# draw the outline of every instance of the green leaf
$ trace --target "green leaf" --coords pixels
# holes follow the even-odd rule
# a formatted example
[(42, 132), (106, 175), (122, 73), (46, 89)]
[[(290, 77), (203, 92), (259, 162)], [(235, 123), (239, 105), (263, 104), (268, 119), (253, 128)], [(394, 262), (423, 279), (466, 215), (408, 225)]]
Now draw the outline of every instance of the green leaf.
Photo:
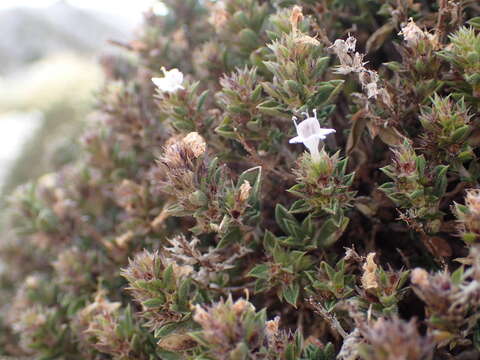
[(286, 349), (284, 353), (285, 359), (286, 360), (298, 360), (295, 353), (296, 353), (294, 344), (288, 344)]
[(209, 90), (205, 90), (200, 96), (198, 102), (196, 110), (199, 114), (201, 112), (206, 99), (209, 93)]
[(317, 91), (309, 100), (308, 98), (307, 104), (309, 108), (316, 108), (321, 107), (332, 101), (333, 99), (340, 91), (344, 81), (342, 80), (331, 80), (331, 81), (324, 83), (318, 87)]
[(444, 165), (440, 165), (435, 168), (435, 172), (436, 176), (435, 183), (434, 192), (436, 196), (440, 197), (444, 195), (448, 184), (448, 181), (446, 176), (449, 166)]
[(191, 280), (187, 278), (187, 279), (182, 282), (178, 289), (177, 296), (178, 300), (183, 306), (187, 306), (189, 298), (189, 296), (191, 285)]
[(270, 276), (270, 269), (268, 265), (266, 264), (258, 264), (260, 265), (256, 265), (247, 275), (248, 276), (267, 280)]
[(168, 335), (173, 333), (174, 332), (179, 328), (183, 326), (182, 325), (181, 323), (171, 323), (166, 325), (165, 325), (155, 330), (154, 335), (155, 338), (161, 338)]
[(393, 179), (395, 179), (396, 178), (395, 173), (395, 169), (391, 166), (390, 165), (380, 168), (380, 172), (381, 171), (390, 178)]
[(378, 135), (383, 142), (388, 145), (393, 147), (396, 146), (401, 145), (404, 141), (404, 137), (399, 131), (392, 127), (383, 127), (383, 126), (379, 128), (379, 130)]
[(284, 288), (282, 294), (284, 299), (289, 303), (295, 307), (298, 299), (299, 293), (299, 286), (297, 283), (293, 283)]
[[(161, 356), (159, 357), (163, 360), (183, 360), (184, 358), (184, 356), (180, 354), (171, 352), (160, 348), (159, 347), (156, 351), (157, 354)], [(208, 360), (206, 359), (198, 358), (195, 360)]]
[(218, 249), (224, 248), (233, 243), (235, 243), (239, 241), (243, 237), (242, 233), (238, 227), (234, 226), (223, 236), (217, 246)]
[(258, 200), (259, 198), (259, 194), (261, 185), (262, 167), (258, 166), (249, 169), (243, 172), (239, 177), (237, 183), (237, 191), (245, 181), (248, 181), (252, 188), (251, 193), (251, 197)]
[(322, 360), (334, 360), (336, 356), (335, 348), (334, 347), (332, 343), (329, 343), (323, 348), (324, 356)]
[(119, 330), (122, 335), (126, 338), (130, 338), (134, 332), (135, 325), (134, 327), (134, 325), (132, 312), (130, 304), (128, 304), (123, 317), (119, 324)]
[(249, 352), (249, 348), (245, 342), (240, 342), (236, 347), (236, 348), (231, 351), (230, 352), (228, 358), (230, 360), (247, 360)]
[(215, 127), (215, 132), (222, 136), (226, 138), (233, 139), (237, 139), (237, 134), (234, 130), (230, 125), (226, 125), (223, 123), (216, 128)]
[(336, 242), (340, 237), (343, 233), (348, 225), (349, 220), (346, 216), (341, 219), (339, 225), (331, 216), (322, 226), (316, 237), (319, 243), (322, 247), (326, 247), (330, 246)]
[(154, 299), (150, 299), (143, 302), (142, 303), (145, 307), (150, 308), (155, 308), (163, 306), (165, 303), (165, 298), (152, 298)]
[(359, 143), (362, 136), (367, 125), (368, 120), (366, 116), (364, 116), (364, 111), (359, 111), (352, 116), (352, 120), (353, 124), (352, 123), (350, 134), (348, 134), (347, 145), (346, 152), (349, 156)]
[(474, 27), (479, 30), (480, 30), (480, 17), (474, 17), (467, 21), (467, 23), (473, 27)]
[(258, 47), (259, 43), (259, 38), (257, 33), (256, 33), (252, 30), (248, 28), (244, 28), (246, 29), (242, 29), (238, 35), (240, 40), (241, 45), (246, 47), (249, 49), (254, 49)]
[(267, 230), (265, 233), (263, 241), (263, 245), (265, 249), (269, 252), (272, 252), (277, 242), (277, 239), (274, 234)]
[(465, 125), (455, 130), (455, 131), (451, 136), (451, 142), (456, 143), (458, 143), (464, 141), (468, 136), (471, 130), (469, 125)]
[(394, 182), (388, 182), (379, 186), (378, 189), (386, 193), (389, 193), (395, 190), (396, 188), (396, 186)]
[(164, 271), (162, 276), (165, 288), (165, 289), (169, 290), (173, 290), (175, 287), (175, 281), (173, 269), (173, 265), (169, 265)]
[(284, 84), (285, 84), (286, 90), (293, 96), (302, 96), (303, 94), (303, 86), (297, 82), (293, 80), (286, 80)]
[[(273, 100), (268, 100), (256, 106), (258, 107), (256, 108), (263, 114), (281, 118), (284, 119), (290, 119), (291, 117), (281, 105), (281, 104)], [(261, 83), (267, 93), (267, 88), (269, 91), (273, 91), (268, 85), (268, 83)]]
[(393, 61), (389, 62), (383, 63), (387, 68), (395, 72), (399, 72), (401, 70), (402, 66), (402, 64), (396, 61)]
[(254, 102), (256, 102), (260, 100), (262, 92), (262, 86), (259, 84), (252, 93), (251, 96), (251, 100)]
[(330, 280), (331, 280), (334, 278), (336, 271), (335, 273), (335, 269), (326, 262), (324, 261), (322, 261), (321, 265), (320, 265), (323, 271), (326, 273)]
[(477, 323), (474, 329), (473, 330), (473, 343), (478, 352), (479, 350), (480, 352), (480, 321), (477, 321)]
[(464, 269), (463, 266), (460, 266), (457, 270), (452, 273), (451, 278), (453, 283), (457, 285), (460, 285), (463, 280), (464, 273)]
[(395, 24), (393, 21), (389, 21), (376, 30), (368, 39), (366, 45), (366, 52), (369, 53), (377, 51), (391, 36), (392, 33), (395, 28)]
[(425, 172), (426, 164), (426, 160), (424, 156), (417, 156), (415, 160), (416, 162), (416, 167), (420, 176), (423, 176)]
[[(300, 213), (304, 213), (310, 210), (312, 208), (311, 207), (304, 199), (300, 199), (300, 200), (295, 201), (290, 208), (289, 211), (291, 214)], [(294, 189), (294, 187), (298, 185), (302, 185), (303, 184), (298, 184), (296, 185), (290, 189), (288, 191), (293, 193), (292, 189)]]
[(255, 282), (254, 293), (256, 293), (256, 294), (269, 290), (272, 286), (273, 284), (270, 282), (265, 280), (259, 279)]
[(275, 216), (277, 224), (278, 224), (284, 233), (292, 235), (290, 231), (292, 226), (290, 225), (293, 224), (298, 224), (298, 223), (294, 217), (294, 216), (290, 214), (286, 208), (282, 205), (281, 204), (277, 204), (275, 210)]

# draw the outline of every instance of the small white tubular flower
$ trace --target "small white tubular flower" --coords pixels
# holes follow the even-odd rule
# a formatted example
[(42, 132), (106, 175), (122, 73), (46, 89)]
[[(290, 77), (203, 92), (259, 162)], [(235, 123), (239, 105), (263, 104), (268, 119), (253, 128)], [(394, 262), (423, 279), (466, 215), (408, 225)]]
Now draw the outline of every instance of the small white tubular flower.
[(297, 132), (298, 136), (290, 139), (289, 143), (303, 143), (307, 148), (310, 152), (313, 159), (318, 159), (320, 154), (319, 151), (319, 146), (320, 140), (324, 140), (328, 134), (337, 132), (333, 129), (321, 128), (320, 124), (317, 117), (317, 113), (315, 109), (313, 110), (314, 116), (311, 118), (307, 111), (303, 113), (307, 118), (298, 124), (296, 123), (297, 118), (293, 116), (293, 121), (295, 125)]
[(184, 76), (182, 72), (175, 68), (171, 70), (167, 71), (163, 66), (162, 70), (165, 76), (161, 78), (152, 78), (152, 82), (157, 86), (159, 90), (163, 92), (174, 93), (180, 89), (184, 89), (183, 84)]

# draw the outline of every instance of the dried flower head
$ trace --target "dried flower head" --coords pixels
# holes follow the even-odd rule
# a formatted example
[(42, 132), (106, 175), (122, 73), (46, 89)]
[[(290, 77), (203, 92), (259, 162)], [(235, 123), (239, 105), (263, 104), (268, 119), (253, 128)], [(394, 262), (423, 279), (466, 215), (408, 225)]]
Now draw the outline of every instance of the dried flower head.
[(412, 288), (417, 295), (426, 305), (425, 311), (427, 316), (427, 320), (428, 330), (437, 342), (439, 346), (464, 342), (464, 334), (469, 332), (477, 321), (478, 317), (477, 313), (480, 306), (480, 283), (473, 278), (476, 269), (472, 269), (472, 274), (460, 272), (454, 276), (445, 271), (434, 274), (429, 274), (420, 269), (415, 269), (411, 276), (412, 284)]
[(163, 66), (162, 70), (165, 76), (161, 78), (156, 77), (151, 80), (157, 87), (161, 92), (173, 93), (184, 88), (182, 84), (184, 79), (184, 74), (175, 68), (171, 70), (167, 71)]
[(375, 98), (379, 95), (379, 91), (378, 87), (377, 82), (370, 82), (366, 84), (367, 96), (369, 98)]
[(366, 260), (363, 266), (364, 271), (361, 280), (362, 286), (365, 290), (374, 289), (378, 287), (377, 277), (376, 272), (378, 267), (374, 260), (375, 256), (375, 252), (370, 252), (367, 256)]
[(230, 14), (226, 11), (224, 2), (216, 2), (212, 7), (211, 14), (209, 19), (209, 23), (213, 26), (218, 33), (228, 21), (230, 17)]
[(141, 195), (142, 191), (142, 187), (134, 182), (126, 179), (125, 178), (122, 182), (115, 186), (114, 191), (115, 199), (119, 206), (123, 207), (127, 212), (131, 213), (135, 212), (135, 208), (138, 202), (138, 200)]
[(303, 14), (302, 9), (300, 6), (296, 5), (292, 8), (291, 16), (290, 17), (290, 21), (292, 28), (293, 31), (297, 31), (298, 29), (298, 24), (303, 18)]
[(182, 140), (186, 147), (190, 149), (196, 159), (197, 158), (199, 157), (206, 152), (206, 144), (202, 136), (201, 136), (196, 132), (191, 132), (185, 136)]
[(366, 62), (363, 62), (364, 55), (355, 51), (356, 45), (356, 40), (353, 36), (349, 36), (346, 40), (338, 39), (329, 47), (338, 57), (340, 61), (340, 65), (335, 69), (336, 73), (343, 74), (356, 73), (360, 83), (367, 94), (367, 99), (375, 99), (380, 98), (385, 105), (391, 106), (391, 98), (389, 92), (379, 84), (380, 79), (377, 72), (365, 68)]
[[(127, 290), (131, 293), (135, 301), (141, 304), (142, 308), (142, 315), (147, 321), (145, 325), (150, 328), (155, 330), (170, 322), (179, 322), (187, 314), (189, 314), (189, 276), (193, 270), (191, 266), (187, 265), (178, 265), (173, 259), (162, 256), (157, 252), (150, 252), (145, 250), (136, 255), (134, 259), (129, 261), (129, 266), (121, 271), (121, 275), (126, 278), (129, 283)], [(183, 296), (178, 297), (177, 293), (183, 285), (184, 291)]]
[(480, 241), (480, 189), (471, 189), (466, 191), (465, 205), (458, 204), (456, 203), (453, 209), (457, 218), (459, 232), (465, 242), (470, 243), (476, 243)]
[(83, 251), (76, 247), (72, 247), (60, 252), (56, 260), (51, 264), (55, 270), (59, 283), (70, 290), (75, 290), (78, 292), (83, 292), (95, 286), (91, 272), (100, 272), (100, 269), (95, 259), (95, 251)]
[(348, 74), (352, 72), (357, 73), (367, 70), (363, 67), (366, 63), (363, 60), (363, 55), (355, 51), (357, 42), (356, 37), (350, 36), (345, 40), (341, 39), (337, 39), (329, 48), (338, 56), (341, 65), (336, 69), (336, 72), (342, 74)]
[(106, 290), (99, 290), (96, 295), (94, 301), (78, 312), (76, 317), (79, 325), (87, 325), (92, 318), (100, 314), (111, 314), (116, 312), (121, 307), (121, 303), (117, 302), (110, 302), (106, 297)]
[[(179, 235), (168, 240), (171, 246), (166, 248), (168, 261), (181, 265), (186, 269), (191, 271), (185, 274), (193, 278), (200, 283), (209, 284), (216, 275), (230, 269), (235, 268), (235, 263), (242, 257), (251, 251), (244, 247), (235, 247), (234, 251), (223, 249), (210, 248), (201, 250), (199, 238), (193, 237), (190, 241), (183, 235)], [(199, 271), (192, 270), (198, 267)]]
[(475, 220), (478, 221), (480, 220), (480, 190), (476, 189), (472, 189), (472, 190), (467, 191), (467, 195), (465, 201), (470, 213)]
[(40, 279), (38, 275), (34, 274), (30, 275), (25, 279), (25, 286), (28, 288), (34, 289), (38, 287), (40, 283)]
[(306, 45), (319, 46), (320, 44), (320, 42), (315, 38), (307, 35), (301, 34), (299, 34), (299, 35), (294, 38), (296, 39), (294, 39), (296, 43)]
[(239, 191), (239, 200), (242, 202), (244, 202), (248, 200), (252, 188), (248, 180), (245, 180), (242, 185), (241, 184)]
[(234, 302), (230, 296), (226, 301), (221, 301), (209, 307), (195, 306), (193, 319), (200, 325), (202, 329), (199, 333), (198, 340), (209, 348), (210, 355), (216, 359), (232, 359), (238, 351), (239, 347), (245, 347), (245, 351), (250, 355), (244, 358), (257, 358), (257, 355), (264, 353), (269, 343), (269, 336), (273, 343), (278, 323), (273, 323), (267, 324), (264, 311), (256, 313), (255, 307), (250, 303), (244, 299), (240, 299)]
[(106, 290), (99, 290), (96, 295), (93, 302), (90, 303), (86, 306), (78, 311), (73, 319), (72, 328), (79, 342), (79, 345), (81, 349), (87, 352), (92, 351), (90, 350), (92, 340), (93, 342), (92, 335), (88, 332), (91, 322), (98, 316), (115, 314), (121, 308), (121, 303), (117, 302), (111, 302), (105, 297)]
[(122, 249), (128, 248), (128, 246), (135, 236), (135, 234), (130, 230), (116, 237), (114, 241), (117, 246)]
[(360, 328), (361, 333), (364, 338), (370, 345), (362, 349), (363, 358), (374, 360), (422, 360), (429, 359), (432, 354), (434, 344), (431, 338), (422, 336), (418, 331), (416, 321), (413, 319), (407, 322), (396, 317), (391, 319), (381, 318), (372, 325), (363, 324)]
[(427, 271), (421, 268), (416, 268), (412, 271), (411, 276), (411, 280), (412, 284), (417, 285), (421, 287), (425, 287), (429, 285), (429, 275)]
[(337, 356), (337, 360), (357, 360), (359, 355), (358, 352), (358, 347), (362, 342), (362, 338), (359, 329), (355, 328), (349, 335), (344, 338), (343, 344)]
[(422, 40), (426, 38), (426, 37), (425, 33), (418, 27), (412, 18), (410, 18), (408, 22), (408, 23), (403, 25), (400, 32), (397, 34), (403, 36), (404, 39), (409, 47), (415, 47), (421, 39)]
[(316, 109), (313, 109), (314, 116), (312, 117), (306, 112), (302, 113), (305, 115), (306, 119), (301, 122), (298, 125), (296, 116), (292, 118), (298, 135), (290, 140), (289, 143), (303, 143), (307, 148), (310, 152), (313, 159), (319, 159), (320, 155), (319, 148), (320, 140), (324, 140), (328, 134), (337, 132), (334, 129), (322, 128), (321, 127), (317, 117)]
[(53, 310), (44, 308), (39, 306), (35, 306), (24, 310), (20, 315), (19, 313), (19, 318), (13, 325), (13, 330), (19, 333), (30, 332), (34, 332), (40, 328), (45, 325), (48, 319), (47, 317)]
[(278, 316), (271, 320), (267, 321), (266, 324), (266, 332), (268, 337), (271, 338), (272, 338), (278, 333), (279, 329), (280, 317)]

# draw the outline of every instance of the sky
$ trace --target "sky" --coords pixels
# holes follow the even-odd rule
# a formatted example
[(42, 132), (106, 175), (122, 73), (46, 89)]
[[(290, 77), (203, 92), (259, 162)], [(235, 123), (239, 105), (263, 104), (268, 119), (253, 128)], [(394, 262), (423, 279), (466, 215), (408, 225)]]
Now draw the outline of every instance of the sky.
[[(23, 145), (39, 125), (41, 120), (42, 114), (37, 112), (29, 113), (0, 113), (0, 188), (4, 178), (20, 152)], [(159, 13), (165, 13), (165, 8), (159, 0), (63, 0), (73, 6), (84, 9), (98, 11), (122, 19), (132, 26), (138, 25), (142, 20), (142, 14), (150, 8)], [(0, 0), (0, 10), (18, 7), (27, 7), (38, 8), (47, 7), (55, 4), (58, 0)]]
[[(143, 12), (153, 7), (155, 11), (161, 12), (165, 11), (160, 1), (156, 0), (64, 0), (68, 3), (79, 8), (90, 9), (99, 11), (122, 17), (130, 22), (140, 22)], [(0, 0), (0, 9), (4, 9), (22, 6), (31, 7), (47, 7), (57, 2), (59, 0)]]

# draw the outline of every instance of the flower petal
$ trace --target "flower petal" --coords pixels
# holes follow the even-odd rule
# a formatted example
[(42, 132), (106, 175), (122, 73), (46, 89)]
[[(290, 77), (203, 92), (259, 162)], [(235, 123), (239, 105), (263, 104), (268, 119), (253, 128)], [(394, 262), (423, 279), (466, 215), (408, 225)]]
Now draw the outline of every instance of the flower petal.
[(303, 138), (299, 136), (297, 136), (295, 137), (290, 139), (289, 142), (290, 143), (301, 143), (303, 142)]
[(182, 73), (176, 68), (169, 71), (168, 72), (165, 68), (161, 68), (165, 76), (162, 78), (152, 78), (152, 82), (157, 86), (160, 91), (173, 93), (180, 89), (184, 89), (183, 85), (182, 85), (184, 77), (183, 73)]
[(163, 78), (160, 78), (156, 77), (151, 79), (153, 83), (154, 83), (157, 87), (159, 83), (162, 83)]
[(318, 134), (325, 137), (327, 135), (332, 134), (330, 133), (335, 133), (336, 131), (335, 129), (321, 128), (318, 132)]
[(299, 125), (298, 123), (297, 131), (300, 136), (305, 137), (305, 138), (315, 134), (320, 130), (321, 130), (320, 124), (316, 118), (308, 118), (300, 123)]

